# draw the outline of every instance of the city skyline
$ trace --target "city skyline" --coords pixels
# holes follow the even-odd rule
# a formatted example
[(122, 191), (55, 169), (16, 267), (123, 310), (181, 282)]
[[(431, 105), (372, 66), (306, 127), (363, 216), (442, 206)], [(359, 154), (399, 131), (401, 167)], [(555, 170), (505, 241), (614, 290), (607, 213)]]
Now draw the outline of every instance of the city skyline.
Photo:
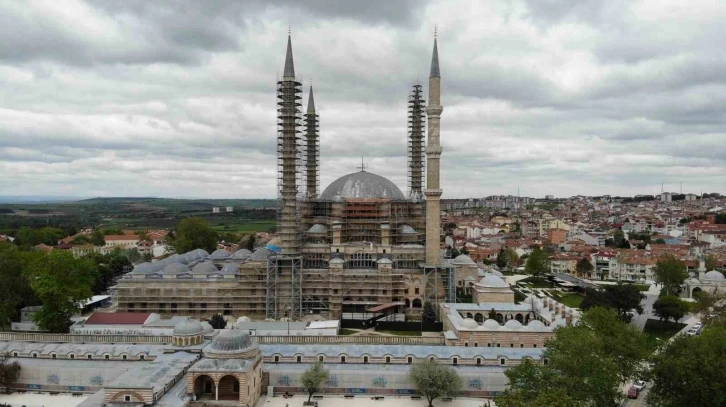
[(445, 113), (441, 140), (445, 153), (442, 160), (443, 199), (504, 195), (543, 196), (658, 194), (664, 182), (666, 191), (693, 193), (721, 192), (726, 179), (723, 115), (719, 110), (724, 84), (716, 39), (725, 35), (726, 8), (715, 1), (681, 7), (660, 2), (595, 2), (573, 6), (541, 6), (536, 1), (494, 2), (467, 7), (457, 2), (399, 2), (371, 7), (349, 4), (327, 7), (321, 2), (308, 3), (247, 1), (202, 7), (190, 2), (173, 9), (167, 4), (69, 2), (39, 5), (12, 3), (0, 4), (0, 27), (8, 41), (0, 47), (0, 71), (5, 72), (0, 94), (0, 187), (5, 195), (110, 196), (155, 196), (201, 198), (275, 198), (275, 110), (269, 107), (281, 74), (288, 26), (292, 27), (297, 73), (304, 79), (304, 101), (310, 80), (314, 83), (321, 136), (321, 190), (341, 174), (355, 172), (363, 155), (367, 169), (406, 188), (406, 102), (413, 81), (425, 82), (434, 26), (438, 26)]

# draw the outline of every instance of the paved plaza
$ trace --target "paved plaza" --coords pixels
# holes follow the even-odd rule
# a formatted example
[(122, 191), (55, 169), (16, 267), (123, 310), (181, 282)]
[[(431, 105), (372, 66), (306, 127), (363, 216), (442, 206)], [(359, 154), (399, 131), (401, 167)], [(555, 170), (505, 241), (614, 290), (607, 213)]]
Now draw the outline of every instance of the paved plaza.
[(42, 394), (29, 393), (0, 394), (0, 403), (8, 404), (14, 407), (19, 407), (23, 406), (30, 407), (75, 407), (77, 406), (87, 399), (87, 396), (73, 396), (70, 394), (65, 394), (51, 395), (46, 393)]
[[(370, 395), (356, 395), (355, 398), (348, 399), (344, 399), (342, 395), (324, 395), (323, 399), (318, 400), (318, 407), (371, 407), (375, 406), (380, 407), (426, 407), (427, 403), (425, 399), (419, 400), (413, 400), (408, 396), (387, 396), (382, 400), (372, 400)], [(307, 401), (307, 396), (296, 395), (291, 398), (284, 398), (280, 396), (270, 398), (263, 396), (255, 407), (303, 407), (303, 402)], [(458, 398), (450, 402), (438, 400), (434, 400), (434, 407), (496, 407), (493, 401), (481, 398)]]

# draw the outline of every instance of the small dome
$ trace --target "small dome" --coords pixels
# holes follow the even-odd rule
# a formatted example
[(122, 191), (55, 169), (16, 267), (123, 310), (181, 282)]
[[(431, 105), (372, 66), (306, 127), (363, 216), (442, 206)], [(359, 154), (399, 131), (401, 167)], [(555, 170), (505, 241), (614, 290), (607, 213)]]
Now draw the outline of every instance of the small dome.
[(497, 321), (493, 319), (489, 319), (485, 320), (482, 326), (485, 330), (493, 330), (501, 328), (501, 326), (498, 321)]
[(204, 328), (200, 322), (196, 320), (192, 319), (187, 319), (182, 321), (175, 326), (173, 330), (173, 336), (193, 336), (202, 335), (204, 332)]
[(246, 316), (242, 316), (237, 319), (237, 325), (243, 324), (249, 322), (251, 322), (251, 320), (250, 318)]
[(192, 272), (192, 274), (214, 274), (219, 272), (215, 265), (210, 262), (202, 262), (193, 267)]
[(187, 264), (188, 262), (187, 258), (183, 255), (177, 254), (173, 254), (173, 255), (167, 258), (166, 260), (170, 263), (178, 263)]
[(459, 265), (473, 265), (477, 264), (466, 254), (462, 254), (458, 256), (452, 261), (452, 264)]
[(218, 370), (217, 365), (218, 360), (212, 359), (203, 359), (193, 366), (192, 370), (207, 370), (209, 371)]
[(267, 248), (259, 248), (250, 256), (249, 260), (252, 261), (266, 261), (274, 252), (271, 250)]
[(214, 260), (222, 260), (226, 259), (230, 257), (230, 253), (226, 250), (222, 249), (219, 249), (214, 251), (210, 256), (209, 254), (209, 259)]
[(132, 272), (134, 274), (147, 274), (152, 273), (155, 271), (152, 265), (152, 263), (146, 262), (135, 266)]
[(214, 333), (215, 330), (214, 329), (209, 322), (205, 321), (204, 320), (201, 324), (204, 330), (204, 334), (207, 335)]
[(225, 361), (224, 362), (219, 368), (220, 370), (235, 371), (240, 371), (245, 369), (246, 362), (244, 360), (234, 359), (230, 359)]
[(489, 273), (485, 277), (480, 280), (479, 284), (485, 287), (492, 288), (509, 288), (508, 284), (501, 278), (493, 274)]
[(546, 328), (546, 327), (543, 322), (542, 322), (538, 320), (531, 320), (525, 327), (525, 329), (534, 331), (535, 330), (542, 330)]
[(245, 249), (240, 249), (233, 253), (231, 257), (232, 259), (241, 260), (245, 260), (249, 258), (252, 254), (251, 250)]
[(503, 277), (503, 275), (500, 271), (496, 270), (493, 270), (490, 272), (496, 276), (501, 277)]
[(208, 252), (203, 249), (195, 249), (194, 251), (200, 260), (201, 259), (205, 259), (209, 257), (209, 256)]
[(386, 258), (382, 258), (377, 260), (377, 264), (391, 264), (393, 263), (390, 259)]
[(235, 329), (230, 329), (226, 330), (222, 330), (214, 337), (210, 346), (209, 352), (220, 354), (228, 354), (241, 352), (249, 348), (253, 347), (253, 343), (249, 335), (242, 331)]
[(483, 277), (487, 274), (486, 273), (483, 269), (479, 268), (477, 270), (477, 276), (479, 277)]
[(474, 319), (470, 318), (465, 318), (461, 323), (460, 325), (461, 329), (476, 330), (479, 326), (477, 322)]
[(703, 279), (706, 280), (718, 281), (722, 281), (726, 280), (726, 277), (721, 273), (715, 270), (713, 270), (704, 274)]
[(189, 272), (189, 268), (185, 265), (180, 263), (171, 263), (164, 267), (162, 274), (166, 274), (173, 275), (188, 273)]
[(195, 249), (184, 254), (183, 257), (189, 262), (191, 262), (195, 261), (199, 259), (199, 255), (196, 251)]
[(520, 329), (522, 328), (522, 324), (519, 321), (515, 320), (510, 320), (506, 322), (504, 326), (509, 329)]
[(346, 262), (343, 259), (339, 258), (334, 258), (329, 261), (329, 264), (342, 264)]
[(328, 232), (328, 227), (322, 224), (314, 224), (308, 231), (308, 233), (313, 234), (324, 234)]
[(402, 224), (398, 229), (398, 232), (401, 234), (417, 234), (418, 232), (410, 226), (406, 224)]
[(220, 271), (224, 274), (238, 274), (240, 271), (240, 263), (234, 262), (233, 262), (226, 264)]

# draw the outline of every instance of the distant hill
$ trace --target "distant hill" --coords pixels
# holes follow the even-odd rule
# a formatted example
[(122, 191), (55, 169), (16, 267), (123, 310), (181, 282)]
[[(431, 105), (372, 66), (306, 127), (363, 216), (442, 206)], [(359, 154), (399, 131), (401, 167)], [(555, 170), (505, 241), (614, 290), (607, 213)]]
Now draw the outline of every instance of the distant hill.
[(72, 202), (82, 200), (86, 197), (58, 196), (0, 196), (0, 204), (34, 204), (47, 203), (68, 202)]

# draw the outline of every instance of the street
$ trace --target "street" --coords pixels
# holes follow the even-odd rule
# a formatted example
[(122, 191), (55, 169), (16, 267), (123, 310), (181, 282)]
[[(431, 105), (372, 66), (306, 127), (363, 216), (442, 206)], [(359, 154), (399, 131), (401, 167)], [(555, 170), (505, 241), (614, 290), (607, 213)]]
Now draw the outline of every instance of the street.
[(626, 401), (622, 402), (620, 407), (646, 407), (647, 405), (645, 400), (647, 395), (649, 391), (649, 386), (646, 387), (639, 395), (637, 399), (626, 399)]

